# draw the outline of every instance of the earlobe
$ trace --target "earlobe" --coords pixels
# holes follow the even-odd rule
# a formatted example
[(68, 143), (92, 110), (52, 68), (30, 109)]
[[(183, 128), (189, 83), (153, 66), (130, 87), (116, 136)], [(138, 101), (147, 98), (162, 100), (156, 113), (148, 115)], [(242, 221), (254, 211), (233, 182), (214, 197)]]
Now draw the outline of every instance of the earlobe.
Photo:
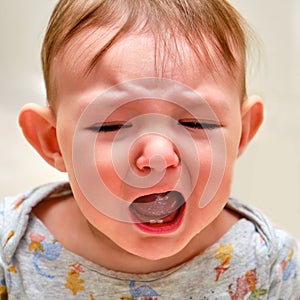
[(26, 104), (22, 109), (19, 116), (19, 123), (22, 129), (23, 133), (25, 137), (28, 141), (48, 163), (60, 171), (64, 172), (66, 170), (65, 166), (59, 147), (56, 134), (56, 124), (55, 117), (51, 108), (46, 106), (42, 106), (35, 104)]
[(246, 98), (242, 104), (241, 110), (242, 122), (242, 129), (238, 155), (239, 156), (242, 154), (246, 147), (254, 137), (261, 125), (263, 121), (264, 117), (264, 109), (262, 99), (257, 95)]

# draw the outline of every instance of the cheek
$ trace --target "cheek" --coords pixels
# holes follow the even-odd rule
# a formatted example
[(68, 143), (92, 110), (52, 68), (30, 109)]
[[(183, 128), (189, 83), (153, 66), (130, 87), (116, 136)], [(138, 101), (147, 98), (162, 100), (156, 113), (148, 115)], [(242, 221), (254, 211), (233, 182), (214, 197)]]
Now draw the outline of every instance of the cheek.
[(231, 184), (233, 176), (234, 168), (238, 153), (239, 148), (240, 136), (240, 132), (238, 124), (238, 122), (236, 122), (236, 127), (225, 131), (224, 134), (226, 145), (226, 154), (224, 155), (225, 159), (225, 164), (223, 172), (222, 181), (221, 180), (220, 190), (228, 197), (230, 193)]
[(204, 207), (212, 201), (212, 199), (227, 199), (230, 193), (230, 190), (234, 164), (237, 156), (239, 141), (239, 132), (238, 128), (229, 130), (226, 128), (220, 131), (218, 136), (210, 136), (205, 143), (203, 142), (197, 144), (200, 165), (195, 192), (197, 194), (197, 198), (200, 199), (199, 206)]
[[(124, 186), (122, 178), (122, 174), (117, 173), (116, 164), (116, 160), (113, 155), (112, 145), (97, 143), (95, 147), (95, 163), (99, 178), (111, 192), (117, 196), (121, 196), (120, 192)], [(126, 167), (124, 165), (124, 170)]]
[(213, 153), (212, 152), (209, 143), (201, 143), (196, 147), (198, 148), (199, 162), (200, 167), (198, 170), (198, 183), (201, 183), (201, 185), (205, 185), (206, 184), (210, 174), (212, 170)]
[(72, 154), (73, 152), (73, 132), (74, 132), (73, 128), (69, 128), (68, 126), (62, 125), (64, 126), (58, 125), (59, 130), (57, 130), (57, 137), (61, 154), (63, 158), (68, 173), (72, 172), (73, 166), (72, 168), (73, 162)]

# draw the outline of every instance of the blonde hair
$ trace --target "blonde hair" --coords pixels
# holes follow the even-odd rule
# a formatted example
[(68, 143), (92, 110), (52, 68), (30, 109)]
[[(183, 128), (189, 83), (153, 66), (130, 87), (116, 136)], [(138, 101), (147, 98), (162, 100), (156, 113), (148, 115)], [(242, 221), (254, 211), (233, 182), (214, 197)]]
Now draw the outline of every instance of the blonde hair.
[[(235, 77), (238, 69), (243, 71), (243, 87), (245, 83), (246, 45), (246, 23), (237, 11), (225, 0), (75, 0), (60, 0), (56, 6), (50, 19), (42, 48), (42, 62), (48, 100), (50, 104), (54, 97), (54, 88), (51, 84), (51, 66), (55, 57), (68, 42), (83, 30), (91, 28), (118, 28), (112, 39), (106, 42), (103, 46), (91, 60), (87, 67), (86, 72), (90, 72), (104, 53), (121, 37), (130, 31), (147, 30), (151, 32), (159, 43), (167, 50), (176, 47), (176, 39), (184, 40), (202, 62), (206, 63), (212, 70), (219, 70), (221, 61), (222, 68), (226, 69), (231, 76)], [(217, 56), (217, 60), (213, 57)]]

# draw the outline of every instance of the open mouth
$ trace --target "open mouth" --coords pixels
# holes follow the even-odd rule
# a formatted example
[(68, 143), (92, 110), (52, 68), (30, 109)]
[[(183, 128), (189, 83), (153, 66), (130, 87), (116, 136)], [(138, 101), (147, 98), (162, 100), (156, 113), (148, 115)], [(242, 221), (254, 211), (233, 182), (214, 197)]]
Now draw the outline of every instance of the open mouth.
[(141, 225), (144, 229), (146, 227), (154, 229), (165, 228), (169, 228), (178, 224), (182, 216), (183, 209), (185, 205), (185, 201), (181, 193), (175, 191), (171, 191), (166, 193), (152, 194), (148, 195), (137, 198), (130, 206), (130, 211), (133, 218), (139, 228)]

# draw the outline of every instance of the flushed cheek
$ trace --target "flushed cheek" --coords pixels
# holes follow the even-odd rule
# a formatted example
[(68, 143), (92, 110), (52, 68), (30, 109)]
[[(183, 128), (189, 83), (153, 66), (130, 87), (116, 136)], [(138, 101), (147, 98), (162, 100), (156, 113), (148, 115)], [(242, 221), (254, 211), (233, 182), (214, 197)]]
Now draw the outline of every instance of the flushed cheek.
[(233, 172), (233, 167), (236, 156), (237, 142), (233, 143), (228, 141), (224, 133), (225, 141), (226, 141), (225, 148), (218, 151), (218, 147), (214, 151), (208, 146), (199, 148), (200, 160), (200, 167), (196, 186), (193, 195), (195, 195), (192, 206), (195, 210), (204, 208), (212, 202), (216, 202), (218, 207), (222, 207), (226, 202), (230, 193), (231, 183)]
[(116, 172), (111, 155), (111, 151), (100, 151), (98, 152), (102, 154), (97, 154), (96, 157), (95, 162), (98, 173), (99, 178), (112, 193), (118, 196), (121, 196), (120, 192), (124, 183)]
[(216, 157), (216, 153), (213, 152), (208, 142), (204, 143), (203, 142), (198, 145), (199, 161), (199, 166), (197, 174), (195, 179), (196, 183), (193, 195), (196, 202), (194, 206), (196, 208), (201, 208), (206, 206), (213, 198), (215, 194), (216, 189), (221, 183), (224, 170), (224, 160), (222, 156), (219, 163)]
[[(132, 190), (146, 190), (150, 191), (156, 188), (167, 186), (171, 189), (179, 189), (179, 191), (184, 193), (187, 198), (193, 193), (197, 195), (200, 200), (204, 190), (212, 189), (210, 179), (214, 179), (214, 172), (218, 171), (218, 167), (212, 163), (214, 163), (209, 144), (201, 142), (201, 147), (198, 147), (197, 155), (191, 155), (188, 150), (184, 157), (181, 157), (181, 164), (178, 169), (168, 170), (158, 175), (153, 182), (150, 182), (147, 177), (149, 173), (142, 175), (139, 173), (135, 179), (128, 175), (134, 173), (133, 167), (130, 163), (127, 156), (120, 153), (119, 157), (116, 160), (112, 155), (112, 149), (109, 147), (104, 147), (103, 144), (98, 146), (96, 153), (96, 158), (95, 162), (97, 167), (98, 175), (101, 180), (112, 193), (120, 197), (126, 195), (130, 195)], [(219, 167), (221, 174), (217, 176), (219, 180), (224, 171), (224, 165)], [(146, 179), (145, 185), (143, 185), (142, 178)], [(122, 168), (118, 166), (122, 164)], [(150, 186), (145, 186), (150, 184)]]
[(232, 175), (232, 168), (227, 166), (222, 172), (222, 175), (219, 179), (217, 185), (214, 181), (213, 184), (210, 183), (211, 165), (208, 164), (202, 167), (202, 175), (199, 176), (197, 185), (193, 193), (188, 201), (186, 212), (186, 226), (190, 228), (185, 229), (189, 232), (190, 236), (194, 235), (202, 230), (212, 222), (219, 214), (225, 206), (227, 201), (230, 194), (231, 181)]

